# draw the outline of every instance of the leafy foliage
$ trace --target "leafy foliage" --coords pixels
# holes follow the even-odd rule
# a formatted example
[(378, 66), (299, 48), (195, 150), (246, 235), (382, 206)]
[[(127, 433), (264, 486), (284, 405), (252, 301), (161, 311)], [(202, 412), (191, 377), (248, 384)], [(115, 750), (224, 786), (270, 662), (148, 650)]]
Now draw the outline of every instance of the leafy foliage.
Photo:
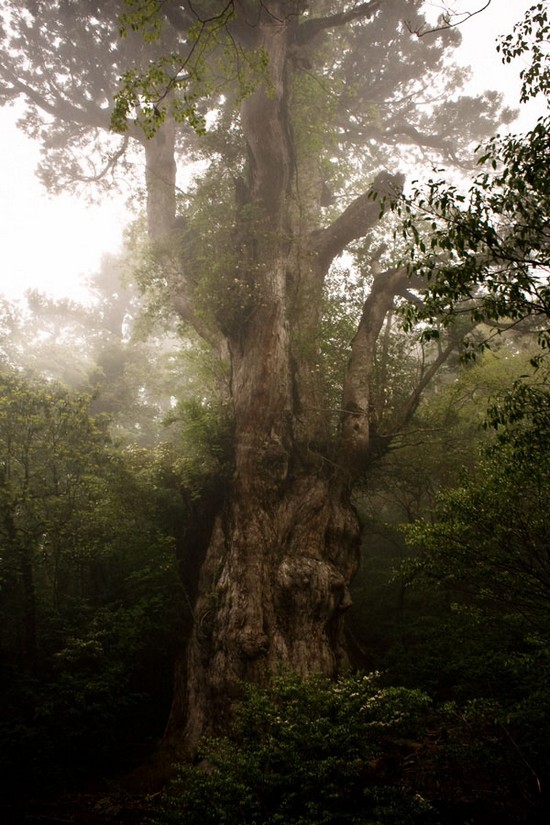
[[(409, 244), (408, 267), (414, 286), (422, 292), (422, 303), (405, 307), (406, 326), (419, 319), (433, 321), (443, 316), (447, 325), (465, 312), (475, 323), (486, 322), (496, 331), (528, 321), (545, 349), (548, 345), (550, 306), (548, 241), (550, 206), (550, 181), (547, 162), (550, 146), (550, 120), (546, 117), (541, 119), (526, 135), (495, 136), (483, 147), (478, 147), (478, 164), (485, 169), (474, 178), (467, 195), (443, 178), (430, 180), (425, 187), (418, 187), (396, 207), (402, 218), (400, 232)], [(546, 44), (549, 25), (546, 5), (541, 3), (531, 8), (513, 34), (500, 41), (505, 61), (530, 51), (531, 64), (522, 71), (524, 101), (539, 92), (549, 95)], [(426, 335), (436, 336), (437, 332), (431, 328)]]
[[(188, 124), (199, 136), (206, 133), (206, 120), (200, 104), (217, 92), (220, 86), (235, 84), (240, 88), (240, 95), (250, 94), (265, 70), (267, 57), (261, 49), (254, 50), (242, 49), (231, 35), (230, 26), (235, 17), (234, 3), (228, 2), (222, 8), (206, 2), (178, 14), (168, 10), (168, 16), (177, 21), (176, 28), (186, 27), (185, 37), (181, 39), (179, 50), (170, 54), (163, 54), (149, 64), (148, 69), (130, 69), (122, 75), (122, 88), (116, 93), (111, 123), (114, 130), (121, 133), (129, 131), (129, 118), (142, 128), (146, 138), (151, 138), (169, 115), (179, 124)], [(146, 43), (152, 44), (162, 40), (168, 22), (164, 15), (163, 3), (154, 0), (145, 4), (139, 0), (127, 0), (126, 9), (120, 16), (122, 38), (126, 37), (129, 31), (140, 32)]]
[(509, 63), (515, 58), (529, 53), (530, 63), (519, 72), (522, 84), (521, 101), (525, 102), (540, 93), (547, 94), (550, 87), (550, 66), (548, 60), (548, 43), (550, 35), (550, 23), (548, 19), (547, 7), (543, 1), (535, 4), (526, 12), (524, 17), (514, 28), (513, 32), (501, 38), (497, 46), (498, 50), (502, 52), (504, 61)]
[[(350, 613), (349, 627), (366, 652), (370, 665), (383, 669), (389, 666), (393, 673), (397, 665), (396, 656), (401, 657), (401, 668), (418, 659), (419, 655), (412, 638), (417, 631), (412, 628), (417, 620), (426, 623), (432, 607), (437, 615), (442, 605), (440, 598), (435, 596), (433, 606), (424, 594), (411, 591), (409, 571), (400, 569), (400, 563), (414, 552), (406, 543), (402, 526), (427, 517), (435, 505), (437, 495), (466, 481), (475, 470), (481, 448), (496, 439), (494, 428), (487, 425), (487, 405), (499, 399), (498, 411), (506, 402), (506, 392), (529, 368), (529, 351), (514, 356), (511, 351), (521, 345), (518, 339), (497, 351), (488, 352), (469, 364), (447, 364), (431, 391), (426, 394), (410, 424), (394, 439), (388, 452), (378, 458), (356, 498), (363, 524), (363, 544), (361, 566), (352, 586), (353, 604)], [(423, 684), (437, 684), (444, 668), (434, 662), (430, 677), (422, 676)], [(407, 641), (402, 644), (398, 639), (407, 631)], [(441, 636), (449, 638), (447, 628)]]
[(435, 822), (430, 806), (404, 783), (404, 763), (413, 746), (410, 740), (422, 730), (429, 716), (430, 700), (419, 691), (381, 687), (377, 675), (344, 677), (335, 682), (313, 677), (304, 681), (292, 675), (276, 678), (269, 692), (249, 685), (230, 738), (209, 741), (204, 745), (199, 766), (183, 766), (178, 780), (167, 793), (158, 823), (223, 823), (238, 825), (244, 821), (267, 825), (287, 823), (314, 825), (321, 823), (376, 823), (380, 825)]
[(104, 425), (88, 416), (89, 399), (52, 385), (27, 381), (19, 374), (2, 374), (0, 388), (0, 536), (3, 547), (0, 562), (0, 656), (7, 679), (0, 691), (5, 712), (1, 725), (3, 779), (15, 789), (20, 781), (48, 784), (74, 778), (83, 772), (109, 769), (115, 760), (124, 760), (127, 744), (136, 734), (131, 730), (139, 716), (141, 736), (147, 741), (163, 723), (169, 698), (170, 668), (178, 616), (174, 607), (176, 582), (170, 532), (162, 524), (165, 505), (155, 493), (147, 456), (125, 455), (111, 449)]
[[(516, 782), (524, 789), (508, 793), (511, 801), (516, 794), (525, 793), (529, 801), (527, 817), (542, 816), (549, 764), (547, 715), (550, 701), (548, 682), (550, 643), (550, 571), (548, 551), (550, 484), (548, 441), (550, 433), (548, 375), (539, 371), (533, 384), (520, 381), (502, 404), (494, 403), (491, 417), (498, 429), (498, 439), (486, 452), (471, 480), (441, 496), (430, 520), (423, 519), (407, 529), (409, 538), (420, 554), (408, 564), (408, 575), (429, 592), (435, 587), (451, 608), (446, 610), (445, 627), (453, 633), (443, 645), (441, 619), (431, 621), (432, 631), (439, 635), (438, 647), (446, 664), (447, 688), (457, 705), (465, 707), (492, 729), (491, 737), (509, 765), (502, 772), (508, 774), (522, 766)], [(420, 642), (435, 653), (434, 637), (425, 636), (426, 626)], [(512, 821), (523, 821), (517, 810)], [(454, 638), (458, 646), (454, 650), (449, 641)], [(421, 673), (416, 669), (415, 685)]]
[(549, 333), (546, 322), (550, 314), (548, 276), (550, 269), (547, 240), (550, 209), (550, 184), (547, 160), (550, 144), (550, 120), (543, 119), (524, 137), (512, 136), (492, 138), (478, 161), (491, 169), (478, 174), (466, 196), (444, 179), (430, 181), (425, 191), (417, 189), (409, 202), (400, 207), (403, 217), (402, 232), (410, 242), (409, 273), (422, 292), (423, 306), (410, 305), (404, 310), (408, 324), (419, 319), (436, 320), (443, 315), (447, 325), (463, 314), (469, 314), (475, 323), (484, 322), (497, 329), (530, 319), (542, 346), (547, 346)]
[(550, 569), (547, 549), (549, 530), (550, 455), (547, 448), (550, 434), (548, 374), (539, 374), (534, 384), (517, 383), (515, 392), (506, 397), (504, 405), (493, 405), (493, 422), (508, 421), (498, 441), (477, 468), (475, 480), (442, 496), (431, 523), (420, 521), (410, 529), (410, 539), (426, 553), (421, 565), (424, 571), (464, 592), (481, 604), (487, 604), (493, 610), (518, 613), (532, 630), (550, 639), (548, 604), (550, 584)]

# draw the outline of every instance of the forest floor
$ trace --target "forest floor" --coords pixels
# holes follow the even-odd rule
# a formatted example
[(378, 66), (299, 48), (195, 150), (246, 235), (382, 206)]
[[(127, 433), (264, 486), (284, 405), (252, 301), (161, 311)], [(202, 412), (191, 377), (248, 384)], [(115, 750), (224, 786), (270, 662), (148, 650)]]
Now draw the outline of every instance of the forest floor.
[(5, 803), (0, 799), (0, 821), (9, 825), (141, 825), (151, 818), (155, 811), (158, 794), (146, 796), (130, 795), (124, 792), (110, 793), (81, 793), (69, 794), (56, 798), (20, 799)]

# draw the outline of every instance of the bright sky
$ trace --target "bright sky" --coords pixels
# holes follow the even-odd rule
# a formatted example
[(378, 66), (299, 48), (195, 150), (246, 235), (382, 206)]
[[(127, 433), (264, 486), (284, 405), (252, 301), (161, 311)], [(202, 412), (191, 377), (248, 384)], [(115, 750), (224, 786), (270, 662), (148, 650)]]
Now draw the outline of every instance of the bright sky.
[[(10, 298), (20, 296), (26, 289), (35, 288), (57, 297), (65, 296), (78, 300), (86, 300), (85, 278), (97, 270), (102, 256), (107, 252), (116, 252), (120, 247), (123, 229), (130, 218), (121, 199), (105, 200), (101, 206), (90, 207), (85, 201), (66, 195), (54, 198), (47, 195), (33, 174), (38, 160), (38, 148), (18, 130), (15, 124), (16, 114), (12, 109), (0, 109), (0, 231), (4, 239), (0, 267), (0, 293)], [(504, 92), (511, 106), (518, 106), (520, 62), (504, 66), (495, 50), (495, 40), (498, 35), (508, 33), (534, 0), (492, 0), (490, 7), (461, 26), (464, 41), (461, 50), (461, 62), (472, 65), (474, 72), (472, 91), (494, 88)], [(513, 131), (528, 128), (542, 111), (542, 105), (530, 105)], [(464, 11), (475, 11), (487, 0), (450, 0), (445, 5)], [(444, 0), (430, 0), (429, 4), (436, 10), (443, 7)]]
[(39, 159), (38, 147), (17, 129), (15, 112), (10, 109), (0, 109), (0, 141), (2, 148), (0, 156), (0, 231), (3, 237), (3, 253), (0, 259), (0, 292), (12, 299), (31, 287), (58, 297), (69, 297), (81, 301), (85, 296), (84, 279), (97, 270), (102, 254), (119, 249), (123, 229), (129, 218), (122, 201), (105, 201), (99, 206), (89, 206), (84, 200), (68, 195), (53, 197), (48, 195), (36, 178), (34, 172)]

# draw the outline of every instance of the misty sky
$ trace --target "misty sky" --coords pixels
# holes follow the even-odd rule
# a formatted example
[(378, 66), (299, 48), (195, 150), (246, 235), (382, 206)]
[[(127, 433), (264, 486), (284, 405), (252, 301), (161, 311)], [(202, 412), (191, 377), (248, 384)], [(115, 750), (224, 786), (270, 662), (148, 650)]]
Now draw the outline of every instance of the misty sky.
[[(10, 298), (19, 297), (27, 288), (36, 288), (58, 297), (65, 296), (80, 300), (86, 300), (85, 277), (97, 270), (102, 254), (120, 248), (123, 228), (130, 218), (121, 196), (115, 196), (94, 207), (73, 196), (49, 197), (34, 177), (34, 171), (38, 158), (38, 147), (15, 128), (16, 112), (12, 109), (0, 109), (0, 133), (3, 150), (0, 154), (0, 224), (4, 241), (0, 279), (0, 292)], [(489, 8), (465, 22), (461, 29), (464, 41), (460, 51), (460, 61), (473, 67), (471, 90), (478, 92), (488, 87), (504, 91), (511, 106), (518, 106), (520, 60), (504, 67), (495, 49), (495, 38), (500, 34), (507, 34), (534, 0), (492, 0)], [(528, 128), (542, 112), (543, 102), (526, 108), (519, 122), (512, 127), (514, 131)], [(453, 6), (462, 10), (473, 11), (483, 5), (486, 0), (458, 0)], [(429, 3), (435, 12), (443, 7), (441, 3)]]

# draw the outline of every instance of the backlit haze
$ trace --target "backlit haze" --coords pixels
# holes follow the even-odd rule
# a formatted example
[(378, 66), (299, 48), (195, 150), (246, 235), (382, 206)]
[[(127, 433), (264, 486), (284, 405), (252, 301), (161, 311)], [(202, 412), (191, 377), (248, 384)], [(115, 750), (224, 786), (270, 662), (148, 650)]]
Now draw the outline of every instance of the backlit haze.
[[(56, 297), (68, 297), (82, 302), (90, 299), (85, 284), (88, 276), (97, 270), (103, 255), (120, 249), (124, 227), (132, 217), (125, 207), (125, 196), (116, 194), (99, 205), (90, 206), (84, 199), (68, 195), (52, 197), (46, 193), (34, 174), (39, 155), (38, 147), (16, 128), (17, 112), (16, 108), (2, 108), (0, 112), (0, 130), (2, 150), (0, 154), (0, 224), (3, 241), (0, 276), (0, 293), (11, 299), (19, 297), (28, 289), (37, 289)], [(494, 46), (497, 35), (508, 34), (535, 0), (493, 0), (487, 9), (465, 21), (461, 28), (463, 43), (456, 55), (457, 60), (472, 67), (473, 76), (468, 90), (476, 93), (491, 87), (505, 93), (508, 105), (519, 107), (519, 73), (523, 65), (520, 59), (504, 66)], [(542, 111), (543, 103), (521, 107), (520, 119), (508, 128), (513, 131), (523, 131), (531, 126)], [(458, 10), (472, 12), (481, 7), (485, 0), (458, 0), (451, 6)], [(434, 2), (428, 4), (436, 15), (444, 6)]]

